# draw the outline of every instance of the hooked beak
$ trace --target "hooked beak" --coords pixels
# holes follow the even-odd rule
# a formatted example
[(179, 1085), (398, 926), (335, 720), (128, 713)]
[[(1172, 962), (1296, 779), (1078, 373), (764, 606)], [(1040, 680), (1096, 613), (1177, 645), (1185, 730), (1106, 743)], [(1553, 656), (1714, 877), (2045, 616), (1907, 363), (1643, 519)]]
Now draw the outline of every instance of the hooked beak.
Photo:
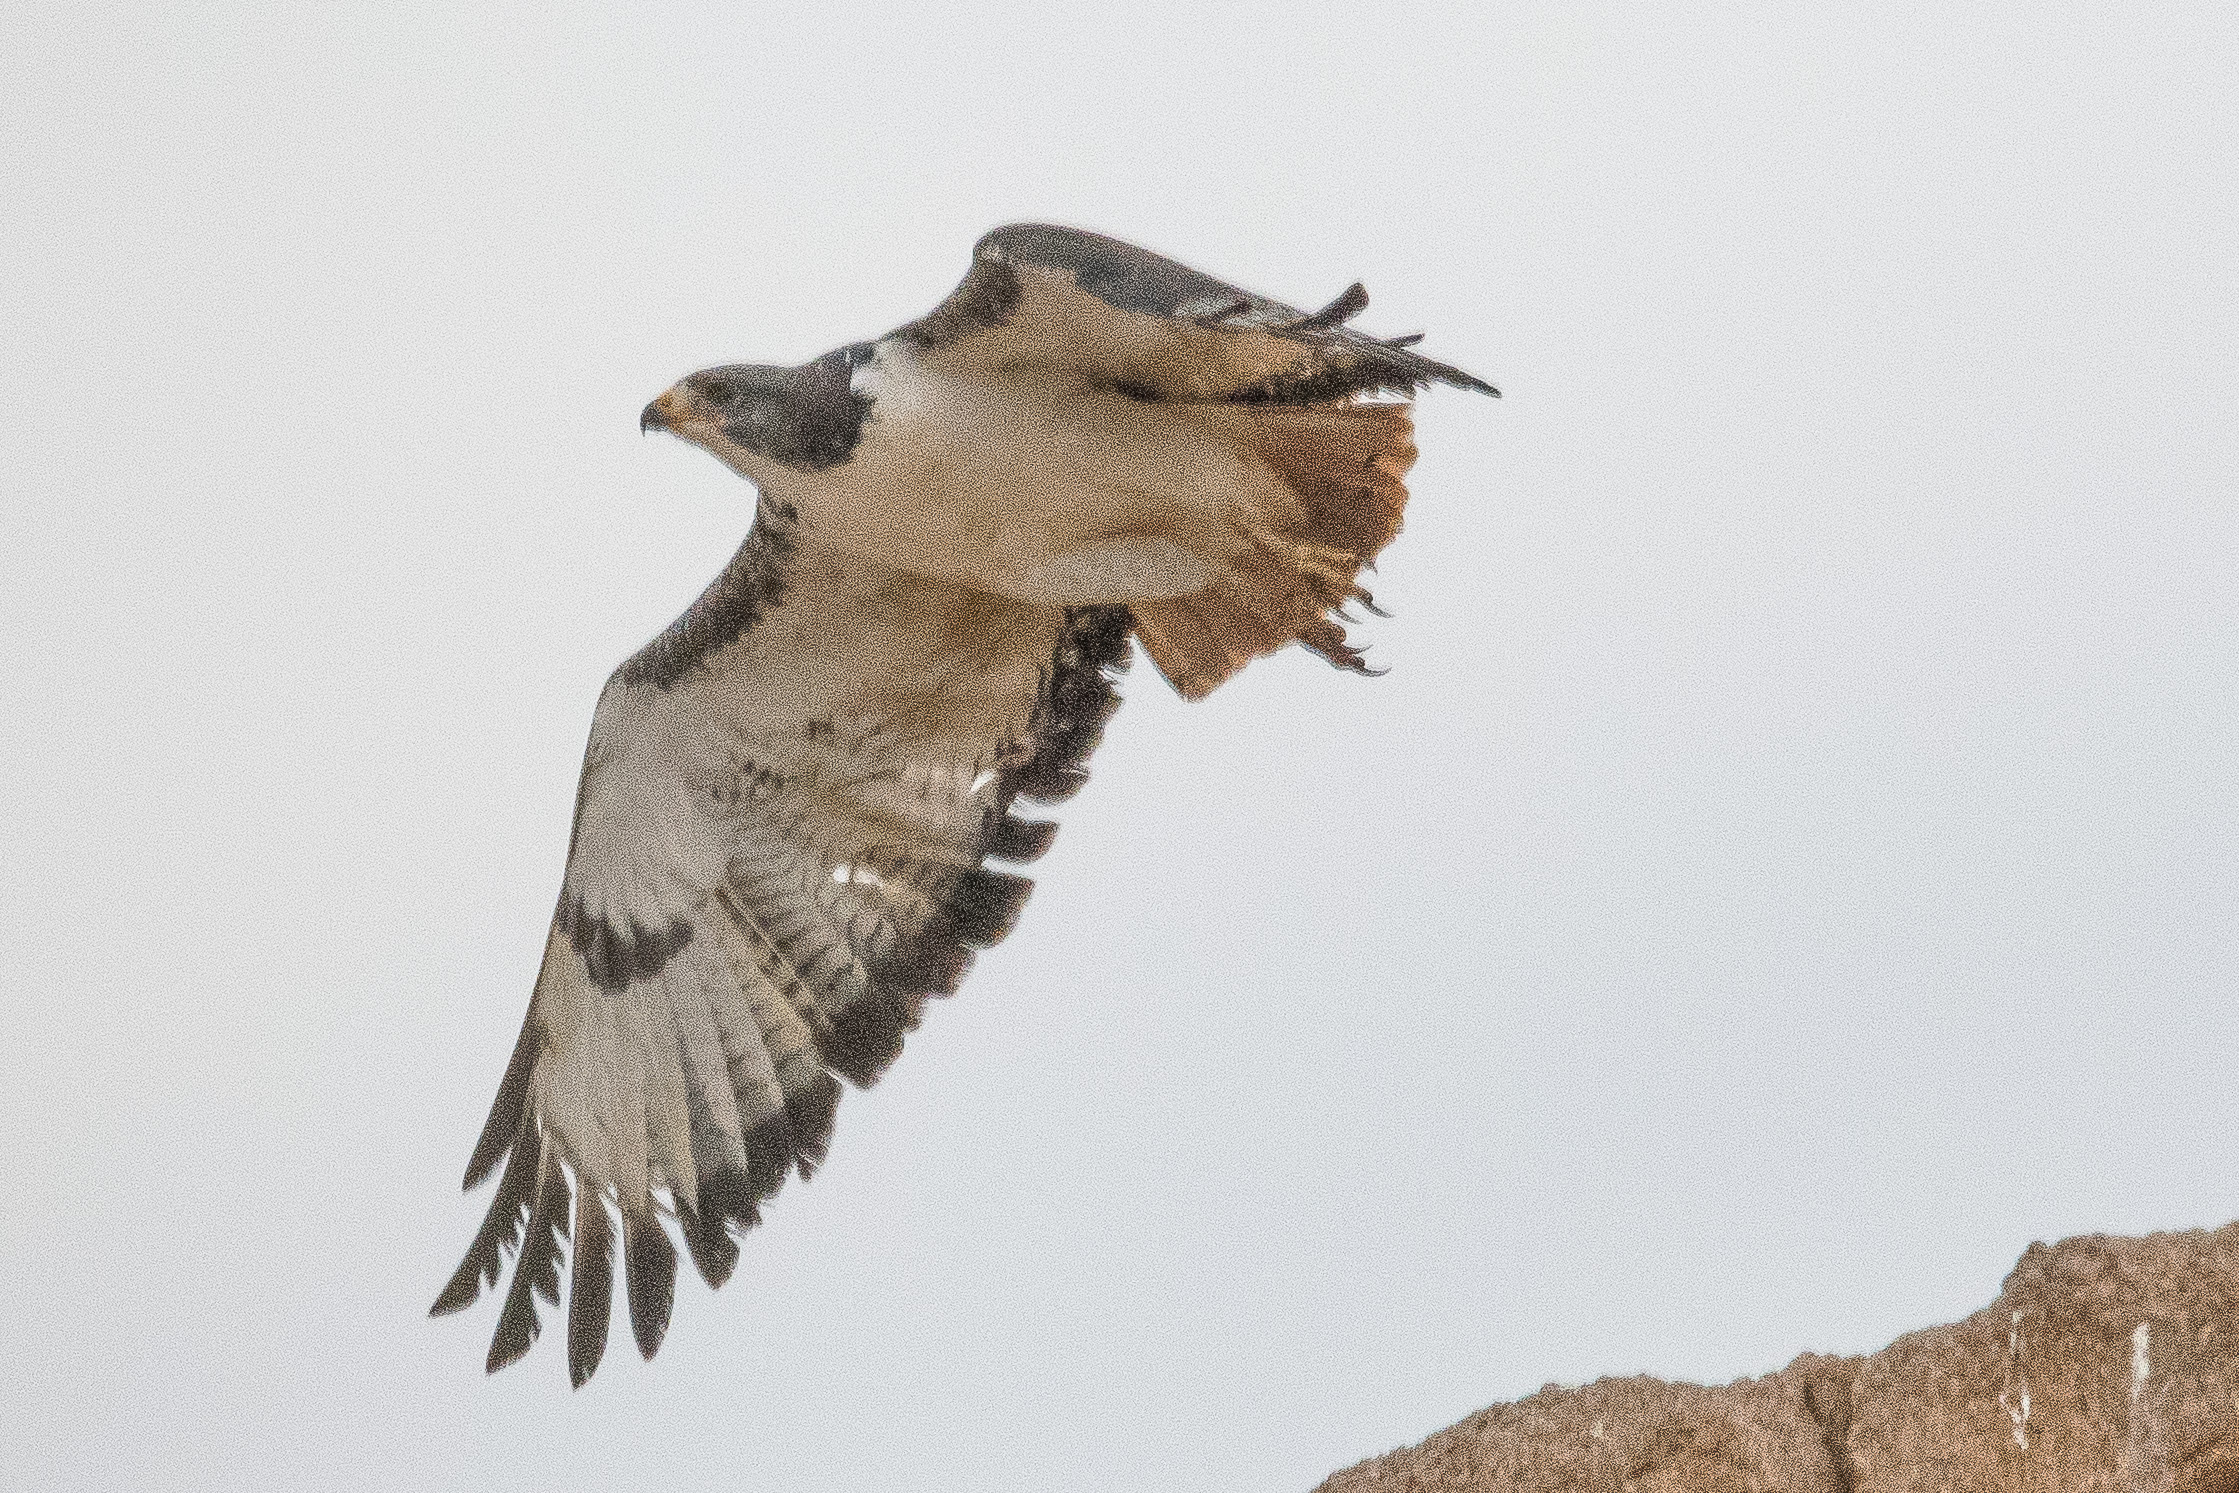
[(678, 397), (676, 389), (672, 388), (647, 405), (641, 413), (640, 424), (641, 434), (653, 430), (674, 431), (682, 413), (678, 408)]

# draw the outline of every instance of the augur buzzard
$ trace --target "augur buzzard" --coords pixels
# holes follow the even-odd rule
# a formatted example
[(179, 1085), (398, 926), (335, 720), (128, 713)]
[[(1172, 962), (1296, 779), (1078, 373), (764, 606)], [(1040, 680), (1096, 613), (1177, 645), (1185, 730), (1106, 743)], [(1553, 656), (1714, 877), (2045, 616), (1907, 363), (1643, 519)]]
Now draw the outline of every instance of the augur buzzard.
[(1368, 301), (1359, 284), (1310, 315), (1115, 240), (1067, 228), (1022, 224), (984, 237), (962, 284), (930, 316), (792, 368), (734, 364), (690, 374), (647, 407), (640, 423), (699, 445), (757, 487), (756, 519), (736, 557), (680, 618), (612, 674), (594, 713), (562, 888), (526, 1020), (464, 1180), (470, 1189), (504, 1166), (487, 1218), (433, 1310), (461, 1309), (514, 1265), (487, 1362), (492, 1371), (521, 1357), (539, 1332), (538, 1295), (557, 1304), (561, 1249), (572, 1239), (568, 1367), (579, 1386), (602, 1358), (611, 1306), (617, 1217), (630, 1318), (641, 1353), (653, 1355), (669, 1320), (676, 1261), (664, 1213), (711, 1287), (725, 1281), (763, 1200), (825, 1158), (842, 1080), (867, 1086), (894, 1060), (929, 996), (954, 991), (974, 954), (1008, 933), (1032, 883), (987, 862), (1026, 863), (1048, 847), (1056, 826), (1011, 812), (1079, 789), (1134, 638), (1181, 695), (1200, 698), (1250, 661), (1297, 641), (1348, 670), (1364, 667), (1337, 619), (1350, 601), (1373, 605), (1356, 578), (1399, 530), (1413, 448), (1409, 397), (1431, 382), (1496, 393), (1472, 376), (1346, 326)]

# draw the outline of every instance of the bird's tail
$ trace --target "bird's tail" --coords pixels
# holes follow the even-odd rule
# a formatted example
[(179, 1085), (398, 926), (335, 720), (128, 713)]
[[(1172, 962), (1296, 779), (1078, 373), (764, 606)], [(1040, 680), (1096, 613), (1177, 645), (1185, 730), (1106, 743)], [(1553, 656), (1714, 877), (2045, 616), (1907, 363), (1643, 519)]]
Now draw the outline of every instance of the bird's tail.
[(1374, 610), (1373, 600), (1357, 578), (1399, 531), (1407, 495), (1404, 479), (1416, 455), (1407, 403), (1241, 406), (1249, 446), (1297, 500), (1287, 513), (1255, 515), (1243, 525), (1243, 545), (1213, 584), (1187, 596), (1133, 604), (1138, 634), (1154, 663), (1185, 698), (1200, 699), (1253, 660), (1297, 640), (1340, 668), (1370, 672), (1342, 628), (1343, 608), (1355, 600)]

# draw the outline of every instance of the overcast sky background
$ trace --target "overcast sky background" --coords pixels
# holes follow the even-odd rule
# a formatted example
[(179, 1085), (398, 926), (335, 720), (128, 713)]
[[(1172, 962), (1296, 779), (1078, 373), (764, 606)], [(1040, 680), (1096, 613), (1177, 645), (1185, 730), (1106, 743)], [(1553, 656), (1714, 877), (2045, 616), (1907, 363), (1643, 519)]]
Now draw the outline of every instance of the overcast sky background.
[[(24, 1487), (1288, 1490), (1541, 1383), (1637, 1372), (1719, 1381), (1976, 1311), (2031, 1239), (2218, 1224), (2239, 1214), (2239, 8), (2032, 4), (775, 8), (16, 6), (0, 51), (0, 683), (5, 690), (0, 1023), (0, 1440)], [(656, 1365), (615, 1344), (591, 1386), (571, 1394), (553, 1331), (523, 1366), (483, 1378), (493, 1304), (432, 1324), (423, 1314), (486, 1206), (456, 1182), (517, 1030), (557, 889), (583, 735), (606, 671), (682, 607), (738, 543), (751, 492), (701, 453), (636, 432), (643, 401), (698, 365), (807, 357), (930, 308), (988, 226), (1024, 217), (1098, 227), (1302, 305), (1366, 279), (1375, 332), (1431, 331), (1428, 350), (1501, 383), (1503, 402), (1429, 394), (1406, 536), (1385, 557), (1369, 681), (1286, 655), (1190, 708), (1141, 664), (1019, 930), (929, 1022), (879, 1089), (846, 1100), (829, 1169), (779, 1198), (720, 1296), (689, 1280)]]

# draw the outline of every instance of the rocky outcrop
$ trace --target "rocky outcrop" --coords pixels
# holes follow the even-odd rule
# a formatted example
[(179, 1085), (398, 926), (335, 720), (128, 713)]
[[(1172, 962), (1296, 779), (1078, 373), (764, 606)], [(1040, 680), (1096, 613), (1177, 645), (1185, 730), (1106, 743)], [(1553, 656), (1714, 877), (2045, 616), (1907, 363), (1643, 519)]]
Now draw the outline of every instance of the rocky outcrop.
[(1945, 1493), (2239, 1493), (2239, 1222), (2214, 1230), (2131, 1238), (2092, 1236), (2028, 1248), (1992, 1305), (1960, 1322), (1910, 1334), (1868, 1357), (1805, 1356), (1767, 1377), (1710, 1388), (1632, 1377), (1543, 1392), (1482, 1411), (1420, 1443), (1335, 1474), (1318, 1493), (1553, 1493)]

